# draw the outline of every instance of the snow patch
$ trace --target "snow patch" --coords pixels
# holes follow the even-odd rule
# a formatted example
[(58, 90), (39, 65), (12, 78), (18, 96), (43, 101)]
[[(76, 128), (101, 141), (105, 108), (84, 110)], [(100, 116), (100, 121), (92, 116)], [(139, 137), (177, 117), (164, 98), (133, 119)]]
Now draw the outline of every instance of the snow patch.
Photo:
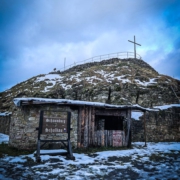
[(9, 141), (9, 135), (4, 134), (0, 133), (0, 144), (4, 143), (8, 143)]
[(143, 114), (143, 112), (132, 112), (131, 114), (131, 118), (135, 119), (136, 120), (141, 120), (139, 119)]
[(51, 80), (59, 80), (63, 78), (61, 75), (57, 74), (49, 74), (39, 77), (37, 77), (36, 81), (44, 81), (48, 79)]
[(7, 112), (9, 111), (5, 112), (0, 112), (0, 116), (8, 116), (12, 114), (12, 112)]

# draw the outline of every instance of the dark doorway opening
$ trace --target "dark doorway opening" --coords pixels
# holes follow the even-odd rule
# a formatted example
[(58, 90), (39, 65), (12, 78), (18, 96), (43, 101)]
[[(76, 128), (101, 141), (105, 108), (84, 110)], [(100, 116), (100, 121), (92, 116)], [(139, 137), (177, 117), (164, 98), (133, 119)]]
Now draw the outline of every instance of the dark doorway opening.
[(95, 118), (95, 124), (96, 130), (123, 130), (123, 125), (124, 117), (122, 116), (110, 116), (96, 115)]

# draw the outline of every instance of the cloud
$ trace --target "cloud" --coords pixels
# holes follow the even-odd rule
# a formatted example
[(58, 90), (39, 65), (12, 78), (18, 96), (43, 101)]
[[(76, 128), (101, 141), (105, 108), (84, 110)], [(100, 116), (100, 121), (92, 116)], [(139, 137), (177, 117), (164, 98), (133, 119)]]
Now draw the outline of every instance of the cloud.
[[(0, 66), (1, 70), (0, 75), (0, 91), (5, 90), (15, 84), (36, 75), (50, 72), (55, 68), (59, 69), (64, 67), (64, 58), (66, 58), (66, 65), (99, 55), (123, 51), (133, 51), (133, 44), (128, 42), (128, 40), (133, 40), (134, 35), (136, 35), (136, 40), (143, 46), (137, 47), (137, 53), (141, 55), (143, 59), (151, 65), (158, 71), (165, 74), (167, 73), (172, 76), (175, 71), (178, 76), (177, 63), (178, 63), (180, 30), (179, 19), (180, 16), (178, 8), (180, 4), (178, 0), (170, 0), (148, 1), (140, 0), (132, 1), (116, 0), (112, 1), (108, 0), (103, 1), (97, 0), (88, 1), (76, 0), (69, 1), (61, 0), (37, 0), (16, 0), (16, 3), (12, 0), (2, 0), (0, 7), (0, 25), (1, 29), (0, 34)], [(171, 61), (167, 58), (174, 58)]]
[(180, 79), (180, 71), (179, 73), (180, 67), (180, 38), (178, 39), (174, 42), (174, 44), (173, 51), (168, 54), (164, 58), (161, 65), (160, 70), (161, 72), (165, 72), (168, 75), (169, 74), (175, 78)]

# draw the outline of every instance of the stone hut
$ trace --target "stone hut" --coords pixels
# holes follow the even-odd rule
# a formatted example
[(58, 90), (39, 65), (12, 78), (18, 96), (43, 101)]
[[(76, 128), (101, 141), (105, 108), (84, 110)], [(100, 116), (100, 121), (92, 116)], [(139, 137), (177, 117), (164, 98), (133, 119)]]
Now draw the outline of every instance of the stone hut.
[[(39, 128), (40, 113), (43, 111), (44, 113), (44, 118), (49, 122), (61, 123), (61, 121), (56, 118), (61, 116), (61, 112), (65, 112), (67, 111), (71, 113), (71, 124), (70, 122), (71, 132), (70, 139), (73, 147), (84, 148), (88, 147), (103, 146), (131, 146), (131, 110), (137, 110), (144, 113), (148, 110), (137, 105), (125, 105), (127, 106), (107, 104), (96, 102), (91, 102), (74, 100), (60, 99), (32, 98), (15, 98), (14, 102), (17, 107), (12, 114), (10, 129), (9, 145), (15, 147), (19, 149), (35, 149), (37, 144), (37, 140), (38, 134), (37, 128)], [(60, 129), (54, 127), (54, 130), (52, 127), (43, 131), (52, 132), (50, 133), (42, 133), (42, 139), (47, 140), (45, 139), (51, 140), (66, 139), (68, 134), (63, 132), (64, 130), (60, 128)]]

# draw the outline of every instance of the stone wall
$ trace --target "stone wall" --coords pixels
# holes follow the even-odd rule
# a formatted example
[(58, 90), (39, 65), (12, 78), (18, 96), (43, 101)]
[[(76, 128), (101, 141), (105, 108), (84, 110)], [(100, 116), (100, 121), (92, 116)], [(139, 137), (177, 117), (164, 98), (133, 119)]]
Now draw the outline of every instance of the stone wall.
[[(67, 106), (47, 105), (30, 105), (28, 106), (24, 106), (20, 108), (13, 112), (11, 119), (10, 126), (10, 136), (9, 145), (21, 149), (36, 149), (37, 139), (38, 135), (38, 131), (36, 129), (39, 125), (40, 110), (44, 110), (53, 111), (55, 110), (60, 111), (71, 111), (71, 129), (72, 127), (71, 136), (72, 147), (77, 147), (78, 115), (78, 109), (73, 109)], [(174, 108), (156, 112), (146, 112), (146, 119), (145, 123), (146, 131), (146, 142), (158, 142), (169, 141), (180, 142), (180, 108)], [(142, 116), (139, 121), (135, 120), (132, 120), (132, 141), (145, 141), (144, 132), (144, 116)], [(40, 139), (47, 139), (54, 140), (68, 138), (62, 133), (56, 133), (58, 134), (46, 135), (42, 135)]]
[(0, 133), (1, 133), (9, 135), (9, 129), (11, 118), (10, 114), (9, 116), (0, 116)]
[[(156, 112), (147, 112), (146, 115), (146, 140), (149, 142), (166, 142), (170, 141), (175, 142), (180, 142), (180, 108), (174, 107), (173, 108)], [(132, 135), (132, 140), (135, 141), (143, 141), (145, 140), (144, 135), (144, 117), (142, 116), (140, 121), (133, 120)]]
[[(10, 134), (9, 145), (13, 147), (15, 147), (19, 149), (36, 149), (38, 135), (38, 131), (35, 129), (39, 126), (40, 110), (45, 110), (52, 111), (56, 110), (57, 111), (70, 111), (71, 113), (71, 129), (72, 127), (71, 134), (71, 140), (72, 146), (76, 147), (77, 145), (77, 128), (78, 110), (73, 110), (68, 107), (64, 107), (52, 105), (36, 105), (32, 106), (23, 106), (22, 108), (18, 108), (15, 112), (13, 112), (11, 121), (10, 126)], [(53, 133), (50, 135), (43, 135), (42, 134), (41, 139), (53, 140), (64, 139), (66, 135), (65, 133), (59, 133), (53, 134)]]
[(132, 120), (132, 129), (131, 127), (132, 133), (132, 141), (135, 142), (139, 142), (137, 141), (142, 142), (145, 140), (144, 135), (144, 130), (142, 129), (144, 129), (143, 125), (143, 121), (141, 120)]

